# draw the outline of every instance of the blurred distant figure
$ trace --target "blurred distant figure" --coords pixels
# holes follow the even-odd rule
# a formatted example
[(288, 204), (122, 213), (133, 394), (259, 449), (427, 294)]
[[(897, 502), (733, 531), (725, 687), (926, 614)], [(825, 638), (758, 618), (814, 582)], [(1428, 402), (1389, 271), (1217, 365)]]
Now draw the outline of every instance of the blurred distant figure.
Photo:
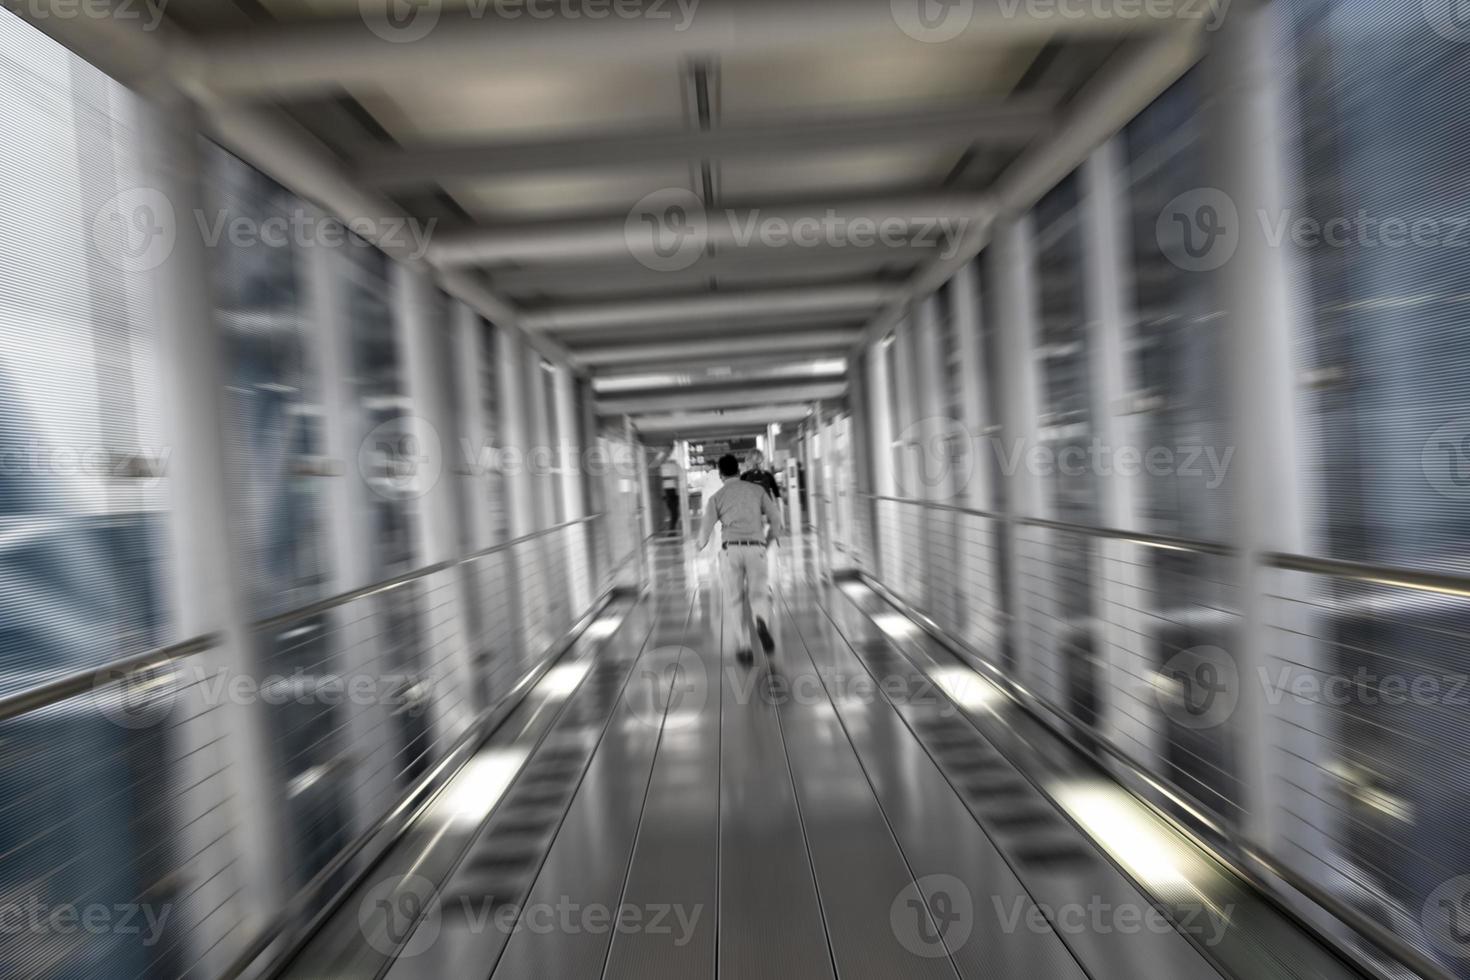
[(748, 664), (753, 658), (751, 646), (740, 637), (746, 604), (751, 609), (758, 638), (767, 656), (774, 651), (774, 642), (769, 626), (773, 600), (768, 587), (767, 548), (781, 530), (781, 514), (774, 498), (753, 482), (741, 479), (738, 459), (728, 454), (720, 458), (718, 466), (723, 483), (704, 508), (698, 545), (701, 550), (707, 546), (717, 522), (722, 526), (723, 535), (720, 565), (724, 599), (722, 626), (722, 650), (736, 646), (738, 661)]
[(713, 460), (708, 464), (709, 468), (702, 477), (700, 488), (702, 500), (702, 508), (707, 508), (709, 502), (722, 485), (723, 480), (719, 472), (718, 460)]
[(779, 501), (780, 497), (779, 487), (773, 474), (764, 468), (764, 457), (760, 451), (752, 451), (746, 458), (747, 471), (742, 475), (741, 479), (747, 482), (755, 483), (763, 487), (772, 500)]
[(668, 533), (675, 534), (679, 533), (681, 506), (679, 482), (681, 471), (677, 462), (671, 458), (665, 461), (660, 468), (663, 498), (668, 512)]

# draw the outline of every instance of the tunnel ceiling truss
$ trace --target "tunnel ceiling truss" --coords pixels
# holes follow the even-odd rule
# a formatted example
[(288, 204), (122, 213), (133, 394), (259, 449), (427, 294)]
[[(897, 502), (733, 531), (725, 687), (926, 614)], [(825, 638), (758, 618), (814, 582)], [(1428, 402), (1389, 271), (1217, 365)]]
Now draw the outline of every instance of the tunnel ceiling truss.
[[(793, 411), (784, 398), (816, 392), (832, 397), (847, 355), (881, 336), (985, 246), (991, 217), (1025, 209), (1188, 68), (1198, 56), (1200, 26), (1187, 3), (1147, 5), (1143, 18), (1047, 17), (1001, 0), (954, 6), (964, 17), (936, 25), (887, 0), (708, 0), (607, 6), (528, 0), (516, 4), (447, 0), (394, 20), (367, 0), (172, 0), (159, 30), (133, 20), (44, 17), (46, 3), (31, 5), (34, 23), (124, 82), (162, 99), (188, 99), (209, 134), (308, 200), (376, 232), (375, 242), (398, 261), (433, 265), (445, 289), (494, 322), (517, 325), (543, 352), (599, 379), (646, 375), (648, 392), (598, 398), (599, 411), (627, 413), (645, 430), (747, 410)], [(431, 231), (425, 248), (389, 231), (404, 221)]]

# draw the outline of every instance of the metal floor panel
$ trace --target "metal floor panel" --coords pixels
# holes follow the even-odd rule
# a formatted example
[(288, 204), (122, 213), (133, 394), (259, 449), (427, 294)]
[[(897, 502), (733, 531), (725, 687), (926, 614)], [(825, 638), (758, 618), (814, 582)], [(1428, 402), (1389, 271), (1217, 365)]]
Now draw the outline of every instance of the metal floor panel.
[[(671, 697), (622, 903), (644, 914), (644, 927), (619, 931), (614, 935), (603, 975), (606, 980), (640, 980), (713, 977), (715, 969), (717, 917), (722, 674), (716, 631), (710, 626), (717, 601), (707, 588), (693, 598), (693, 612), (685, 644), (692, 659), (681, 660), (679, 676), (671, 679)], [(663, 924), (653, 925), (653, 918), (663, 916)]]
[[(888, 681), (881, 687), (910, 730), (997, 849), (1092, 978), (1128, 978), (1151, 975), (1207, 980), (1220, 976), (1193, 945), (1158, 915), (1154, 903), (1118, 872), (1084, 836), (968, 722), (957, 705), (926, 675), (920, 672), (870, 620), (839, 610), (840, 635), (871, 675)], [(1203, 907), (1192, 923), (1205, 927), (1222, 920), (1232, 910)], [(909, 697), (892, 698), (888, 691), (909, 692)], [(1210, 928), (1202, 938), (1212, 940), (1217, 932)]]
[[(621, 631), (596, 655), (570, 660), (559, 697), (533, 695), (487, 748), (520, 747), (514, 770), (494, 776), (494, 800), (465, 802), (465, 819), (416, 828), (413, 848), (391, 854), (384, 871), (431, 878), (439, 886), (433, 905), (362, 901), (306, 976), (531, 980), (814, 978), (952, 980), (1000, 977), (1097, 978), (1152, 976), (1199, 980), (1217, 976), (1215, 964), (1164, 922), (1161, 930), (1135, 924), (1153, 909), (1153, 897), (1100, 848), (1043, 784), (1058, 777), (1059, 753), (1033, 744), (1034, 732), (953, 686), (968, 668), (886, 607), (876, 593), (844, 595), (813, 573), (811, 550), (786, 553), (777, 582), (776, 655), (745, 666), (719, 644), (719, 605), (708, 559), (673, 541), (654, 547), (656, 602), (637, 606)], [(1259, 951), (1254, 908), (1232, 917), (1237, 962), (1263, 965), (1254, 975), (1337, 976), (1314, 959), (1267, 956)], [(396, 910), (419, 923), (384, 950), (373, 923)], [(1066, 910), (1115, 915), (1102, 923), (1058, 915)]]
[[(901, 906), (912, 918), (894, 918), (894, 926), (922, 948), (937, 952), (941, 943), (964, 978), (1027, 977), (1080, 979), (1087, 975), (1058, 936), (1045, 923), (1036, 921), (1034, 902), (926, 753), (920, 748), (891, 706), (867, 693), (857, 679), (869, 676), (823, 619), (809, 613), (815, 605), (809, 591), (791, 597), (800, 641), (819, 671), (838, 718), (919, 886)], [(945, 929), (927, 934), (920, 925), (919, 907), (928, 908), (945, 921)]]
[(617, 632), (608, 637), (582, 636), (532, 689), (456, 777), (450, 781), (373, 870), (371, 874), (340, 902), (339, 911), (326, 921), (277, 976), (292, 978), (364, 978), (378, 976), (392, 964), (396, 948), (413, 926), (426, 898), (420, 886), (398, 893), (394, 885), (413, 879), (434, 883), (446, 878), (476, 835), (478, 822), (492, 812), (493, 799), (478, 818), (468, 809), (463, 787), (478, 777), (476, 765), (491, 757), (529, 758), (581, 693), (580, 685), (568, 689), (565, 679), (589, 667), (595, 655), (610, 663), (619, 661), (619, 648), (630, 642), (640, 646), (652, 623), (646, 606), (604, 612), (620, 616)]
[[(1166, 880), (1146, 896), (1171, 913), (1222, 974), (1245, 977), (1270, 976), (1345, 978), (1362, 975), (1204, 852), (1116, 786), (1098, 768), (1010, 702), (1000, 698), (988, 699), (984, 710), (962, 706), (955, 716), (979, 732), (994, 749), (989, 754), (1011, 771), (1025, 770), (1030, 785), (1018, 792), (1058, 815), (1064, 812), (1052, 801), (1082, 787), (1084, 803), (1075, 808), (1072, 830), (1078, 837), (1097, 838), (1096, 846), (1110, 857), (1108, 872), (1098, 877), (1120, 879), (1125, 887), (1144, 895), (1126, 871), (1127, 854), (1109, 853), (1109, 827), (1094, 819), (1091, 835), (1083, 834), (1092, 798), (1116, 812), (1124, 807), (1136, 811), (1136, 818), (1117, 812), (1110, 821), (1146, 829), (1156, 848), (1134, 863)], [(882, 645), (904, 652), (906, 661), (933, 676), (957, 672), (971, 676), (974, 669), (917, 626), (899, 639), (885, 637)], [(844, 629), (880, 634), (870, 617), (892, 615), (892, 606), (866, 588), (834, 603), (831, 608)], [(1100, 949), (1110, 939), (1103, 956), (1113, 961), (1133, 960), (1133, 976), (1161, 969), (1157, 961), (1138, 954), (1152, 944), (1116, 935), (1095, 938)], [(1006, 835), (1007, 808), (989, 807), (977, 796), (977, 817)], [(1022, 824), (1022, 836), (1010, 835), (1015, 846), (1027, 845), (1035, 836)], [(1085, 879), (1098, 892), (1117, 895), (1114, 884)], [(1181, 874), (1160, 857), (1172, 853), (1174, 863), (1188, 870)], [(1114, 804), (1097, 792), (1110, 789)], [(983, 680), (973, 690), (984, 689)]]
[[(752, 695), (754, 672), (742, 671), (723, 684), (720, 784), (720, 865), (718, 975), (722, 980), (764, 980), (771, 977), (797, 977), (808, 980), (834, 976), (834, 969), (799, 812), (787, 771), (784, 746), (775, 708), (765, 699)], [(729, 651), (722, 651), (722, 664), (735, 663)]]
[[(598, 747), (601, 734), (611, 723), (622, 692), (635, 673), (636, 664), (656, 633), (658, 608), (640, 618), (640, 628), (592, 664), (578, 692), (504, 796), (503, 804), (481, 826), (448, 875), (435, 880), (441, 883), (425, 915), (384, 975), (393, 980), (416, 980), (424, 976), (487, 977), (507, 940), (506, 908), (518, 908), (532, 884), (577, 786)], [(542, 818), (536, 829), (525, 826), (534, 813)]]
[(845, 980), (884, 980), (900, 976), (917, 980), (958, 980), (943, 940), (947, 926), (924, 901), (833, 708), (827, 700), (813, 661), (805, 654), (795, 622), (787, 615), (778, 615), (780, 656), (771, 662), (767, 694), (776, 702), (799, 807), (802, 814), (838, 975)]
[(676, 627), (659, 627), (652, 647), (639, 663), (543, 865), (492, 975), (499, 980), (530, 980), (547, 977), (596, 977), (602, 973), (613, 934), (632, 923), (629, 913), (637, 913), (639, 927), (646, 927), (643, 911), (623, 904), (622, 896), (679, 663), (690, 655), (682, 646), (684, 620)]

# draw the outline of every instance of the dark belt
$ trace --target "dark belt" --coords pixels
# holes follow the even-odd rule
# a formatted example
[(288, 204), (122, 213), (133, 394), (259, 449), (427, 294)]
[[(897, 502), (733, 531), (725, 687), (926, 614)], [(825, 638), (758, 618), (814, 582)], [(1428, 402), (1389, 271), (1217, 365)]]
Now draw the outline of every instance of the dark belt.
[(723, 541), (723, 547), (728, 548), (732, 546), (764, 546), (765, 541)]

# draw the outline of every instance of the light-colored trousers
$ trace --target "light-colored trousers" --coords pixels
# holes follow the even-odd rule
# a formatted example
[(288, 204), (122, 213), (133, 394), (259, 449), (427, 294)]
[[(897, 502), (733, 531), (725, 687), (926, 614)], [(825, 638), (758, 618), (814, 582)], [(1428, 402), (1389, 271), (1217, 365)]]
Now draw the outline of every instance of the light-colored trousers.
[[(771, 620), (772, 600), (768, 577), (767, 548), (756, 546), (734, 546), (720, 550), (720, 568), (724, 605), (722, 620), (722, 651), (754, 650), (755, 646), (749, 631), (754, 619), (764, 619), (774, 632), (774, 625)], [(747, 601), (753, 618), (751, 624), (747, 623), (745, 608)]]

